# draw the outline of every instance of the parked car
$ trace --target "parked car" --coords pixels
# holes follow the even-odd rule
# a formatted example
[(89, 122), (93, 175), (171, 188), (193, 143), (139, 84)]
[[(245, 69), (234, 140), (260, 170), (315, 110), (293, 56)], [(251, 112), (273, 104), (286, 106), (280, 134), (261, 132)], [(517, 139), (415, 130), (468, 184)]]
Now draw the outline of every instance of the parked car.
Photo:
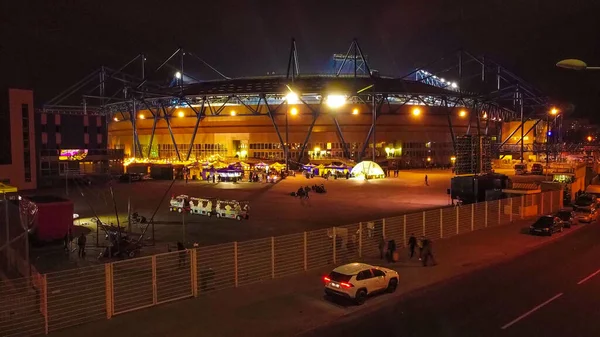
[(550, 236), (556, 232), (562, 232), (563, 228), (560, 219), (552, 215), (546, 215), (539, 218), (534, 224), (530, 226), (530, 234), (535, 235), (546, 235)]
[(515, 174), (516, 175), (523, 175), (527, 174), (527, 164), (517, 164), (514, 166)]
[(575, 213), (573, 211), (564, 209), (566, 210), (559, 210), (555, 215), (555, 217), (559, 218), (561, 223), (563, 227), (567, 228), (571, 228), (572, 225), (576, 223), (575, 217)]
[(386, 268), (374, 266), (362, 263), (350, 263), (336, 268), (327, 276), (324, 277), (326, 295), (350, 299), (359, 305), (363, 304), (369, 295), (385, 291), (392, 293), (396, 290), (399, 280), (399, 274), (394, 270)]
[(596, 209), (592, 207), (580, 207), (575, 211), (576, 219), (579, 222), (586, 223), (590, 223), (596, 221), (598, 217), (598, 214)]
[(536, 163), (534, 163), (531, 168), (531, 174), (536, 175), (543, 175), (544, 171), (542, 164)]

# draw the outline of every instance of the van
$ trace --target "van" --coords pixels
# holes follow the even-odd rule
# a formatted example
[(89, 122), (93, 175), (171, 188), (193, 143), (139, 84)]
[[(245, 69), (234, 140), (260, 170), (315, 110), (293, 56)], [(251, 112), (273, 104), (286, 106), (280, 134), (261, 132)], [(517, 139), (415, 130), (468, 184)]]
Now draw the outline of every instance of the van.
[(516, 164), (514, 167), (515, 171), (515, 175), (523, 175), (527, 174), (527, 165), (525, 164)]

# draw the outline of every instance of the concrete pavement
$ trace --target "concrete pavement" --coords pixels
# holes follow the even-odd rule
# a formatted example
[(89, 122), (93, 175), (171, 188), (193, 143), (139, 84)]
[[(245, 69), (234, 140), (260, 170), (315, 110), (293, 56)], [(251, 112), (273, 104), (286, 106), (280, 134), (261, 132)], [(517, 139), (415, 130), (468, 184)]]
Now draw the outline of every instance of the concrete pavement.
[(398, 301), (390, 302), (367, 315), (353, 316), (305, 334), (302, 336), (343, 336), (367, 334), (373, 330), (385, 336), (540, 336), (550, 337), (577, 336), (600, 336), (600, 324), (597, 319), (600, 312), (600, 260), (600, 227), (596, 224), (584, 225), (575, 233), (523, 256), (475, 272), (465, 276), (407, 296)]
[[(396, 294), (374, 297), (361, 307), (340, 305), (324, 299), (321, 276), (333, 268), (318, 270), (235, 289), (213, 293), (208, 295), (117, 316), (108, 321), (104, 320), (52, 333), (56, 336), (97, 336), (130, 334), (145, 336), (237, 336), (241, 333), (253, 336), (286, 336), (307, 333), (317, 336), (336, 334), (343, 330), (326, 328), (332, 323), (349, 321), (364, 324), (371, 322), (374, 318), (364, 321), (359, 318), (382, 315), (378, 311), (383, 306), (393, 317), (386, 317), (395, 322), (396, 316), (401, 314), (390, 309), (390, 303), (396, 308), (402, 309), (394, 304), (404, 302), (404, 297), (413, 298), (406, 293), (445, 281), (500, 261), (517, 256), (546, 243), (553, 241), (573, 232), (581, 230), (580, 226), (551, 237), (534, 237), (520, 233), (531, 222), (521, 222), (515, 224), (490, 228), (436, 242), (434, 253), (438, 262), (438, 266), (422, 268), (416, 260), (408, 261), (405, 254), (401, 262), (393, 264), (381, 263), (399, 271), (401, 278)], [(464, 320), (465, 312), (478, 312), (477, 302), (487, 301), (484, 295), (465, 297), (475, 303), (464, 306), (458, 303), (464, 294), (456, 293), (451, 296), (456, 300), (437, 312), (437, 316), (424, 316), (418, 307), (411, 310), (413, 317), (410, 324), (426, 324), (429, 317), (432, 322), (438, 319), (442, 326), (449, 320), (444, 317), (456, 317), (458, 322)], [(494, 299), (502, 300), (505, 296), (510, 301), (516, 300), (505, 295), (502, 275), (494, 274), (483, 280), (475, 279), (469, 286), (483, 288), (482, 292), (494, 294)], [(530, 273), (526, 270), (520, 270), (518, 276), (507, 281), (509, 285), (526, 283)], [(508, 315), (500, 321), (509, 321), (514, 318)], [(437, 308), (435, 297), (429, 305)], [(462, 284), (462, 281), (454, 281), (450, 284)], [(389, 331), (395, 333), (395, 328), (391, 325)], [(534, 284), (545, 284), (536, 279)], [(416, 334), (422, 336), (441, 334)], [(366, 261), (378, 264), (382, 261)], [(460, 316), (457, 309), (464, 312)], [(363, 326), (358, 323), (357, 330)]]

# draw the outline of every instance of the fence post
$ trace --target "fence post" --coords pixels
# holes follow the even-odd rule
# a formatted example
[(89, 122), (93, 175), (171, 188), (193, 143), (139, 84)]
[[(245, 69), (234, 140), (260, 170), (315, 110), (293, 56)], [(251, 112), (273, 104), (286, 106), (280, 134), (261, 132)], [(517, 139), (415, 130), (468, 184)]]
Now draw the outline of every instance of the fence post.
[(305, 231), (303, 236), (304, 236), (303, 252), (304, 260), (304, 271), (307, 271), (307, 232)]
[(443, 238), (443, 209), (440, 208), (440, 238)]
[(48, 275), (44, 274), (41, 279), (42, 283), (42, 296), (41, 300), (43, 316), (44, 316), (45, 330), (45, 334), (48, 335), (49, 331), (49, 324), (48, 309), (47, 282), (47, 276)]
[(336, 261), (336, 227), (332, 227), (332, 233), (333, 241), (332, 239), (333, 245), (333, 262), (334, 264), (338, 263)]
[(156, 255), (152, 255), (152, 278), (153, 298), (153, 304), (156, 305), (158, 301), (157, 298), (157, 270)]
[(198, 282), (197, 275), (198, 277), (197, 268), (197, 253), (198, 249), (191, 249), (190, 252), (190, 265), (191, 281), (192, 293), (194, 297), (198, 296)]
[(553, 197), (555, 193), (554, 192), (556, 191), (550, 191), (549, 195), (550, 197), (550, 213), (553, 213), (553, 201), (554, 197)]
[[(502, 206), (502, 199), (499, 199), (498, 202), (498, 225), (502, 224), (501, 223)], [(512, 210), (511, 211), (512, 213)]]
[(423, 211), (422, 218), (423, 235), (424, 237), (426, 234), (426, 213), (427, 212)]
[(275, 277), (275, 239), (272, 235), (271, 240), (271, 269), (272, 279), (276, 278)]
[(360, 222), (359, 225), (359, 239), (358, 252), (359, 258), (362, 258), (362, 222)]
[(236, 240), (234, 243), (234, 282), (236, 289), (238, 286), (238, 243)]
[(488, 225), (488, 203), (489, 202), (485, 201), (485, 216), (484, 214), (485, 219), (484, 226), (487, 227)]
[(540, 215), (543, 215), (544, 213), (543, 204), (544, 206), (544, 193), (540, 193), (541, 197), (540, 206)]
[(459, 212), (460, 214), (459, 209), (461, 207), (457, 206), (455, 207), (456, 209), (456, 233), (458, 236), (459, 232)]
[(106, 309), (107, 319), (110, 319), (112, 316), (114, 311), (113, 300), (113, 284), (112, 267), (112, 263), (105, 263), (105, 285)]
[[(513, 218), (514, 198), (510, 198), (510, 202), (509, 209), (510, 207), (509, 221), (512, 222), (513, 220)], [(522, 206), (521, 209), (519, 212), (520, 214), (522, 211)]]
[(474, 231), (474, 205), (476, 204), (471, 204), (471, 231)]
[[(519, 214), (520, 212), (520, 218), (523, 219), (524, 219), (525, 211), (524, 213), (525, 207), (525, 195), (521, 196), (521, 208)], [(511, 216), (511, 220), (512, 222), (512, 218)], [(512, 207), (511, 208), (512, 210)]]
[(406, 215), (407, 214), (403, 215), (403, 246), (405, 247), (407, 246), (406, 233), (406, 223), (407, 223), (406, 219)]
[(386, 222), (384, 217), (382, 220), (382, 234), (385, 239), (386, 237)]

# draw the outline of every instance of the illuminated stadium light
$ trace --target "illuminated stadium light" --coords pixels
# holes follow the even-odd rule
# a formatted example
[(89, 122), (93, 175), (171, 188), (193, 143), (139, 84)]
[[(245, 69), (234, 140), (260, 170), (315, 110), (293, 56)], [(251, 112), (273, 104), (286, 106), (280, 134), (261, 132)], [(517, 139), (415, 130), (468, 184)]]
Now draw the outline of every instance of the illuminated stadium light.
[(443, 78), (442, 78), (439, 80), (443, 83), (445, 83), (445, 79)]
[(338, 108), (343, 106), (346, 102), (346, 96), (337, 94), (332, 94), (327, 96), (327, 99), (326, 104), (331, 108)]
[(293, 92), (289, 92), (286, 96), (286, 98), (285, 98), (288, 104), (297, 104), (299, 100), (299, 98), (297, 94)]
[(460, 118), (461, 117), (465, 117), (467, 114), (465, 110), (461, 110), (459, 113)]
[(551, 115), (557, 115), (559, 111), (557, 108), (552, 108), (550, 112)]
[(358, 108), (354, 108), (356, 109), (353, 109), (352, 114), (354, 115), (358, 115), (359, 113), (359, 112)]
[(142, 114), (140, 114), (139, 117), (139, 119), (145, 119), (145, 116)]
[(117, 122), (120, 120), (116, 117), (114, 117), (114, 121)]
[(421, 114), (421, 110), (419, 108), (415, 107), (412, 111), (412, 114), (415, 116), (419, 116)]
[(178, 117), (182, 118), (183, 116), (184, 118), (185, 114), (183, 111), (179, 111), (178, 113)]
[(236, 111), (235, 110), (231, 110), (230, 113), (231, 116), (236, 116)]
[(296, 109), (295, 107), (291, 109), (290, 112), (291, 115), (297, 115), (298, 113), (297, 107)]
[(456, 82), (452, 82), (451, 85), (452, 88), (457, 88), (457, 86)]
[(181, 79), (182, 75), (181, 76), (181, 72), (177, 72), (176, 71), (175, 76), (177, 79)]

